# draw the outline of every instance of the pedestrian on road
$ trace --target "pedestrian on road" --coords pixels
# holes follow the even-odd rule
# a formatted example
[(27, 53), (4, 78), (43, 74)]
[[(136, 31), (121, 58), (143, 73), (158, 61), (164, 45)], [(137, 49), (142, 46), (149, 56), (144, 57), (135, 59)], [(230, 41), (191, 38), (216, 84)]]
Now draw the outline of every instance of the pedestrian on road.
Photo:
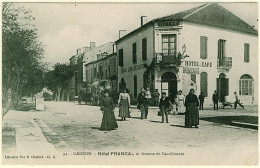
[(124, 88), (123, 93), (120, 93), (118, 101), (119, 109), (119, 117), (122, 117), (122, 121), (125, 120), (130, 117), (129, 106), (130, 108), (130, 98), (129, 93), (128, 95), (126, 88), (125, 90)]
[(147, 88), (146, 91), (145, 96), (148, 102), (148, 105), (152, 105), (151, 100), (152, 100), (151, 91), (150, 93), (150, 88)]
[(203, 110), (203, 108), (204, 100), (205, 96), (203, 92), (201, 92), (201, 94), (199, 96), (199, 110)]
[(112, 98), (110, 96), (109, 98), (108, 92), (106, 89), (104, 92), (104, 96), (101, 100), (100, 106), (103, 114), (102, 122), (101, 126), (101, 130), (112, 130), (116, 128), (118, 128), (118, 123), (117, 125), (116, 119), (114, 114), (114, 110), (115, 106)]
[(168, 117), (169, 103), (169, 99), (170, 98), (166, 97), (166, 93), (164, 91), (162, 94), (162, 98), (160, 99), (159, 106), (162, 116), (162, 121), (161, 123), (165, 122), (164, 121), (164, 114), (165, 116), (167, 124), (168, 122)]
[(190, 91), (188, 95), (186, 96), (185, 103), (186, 108), (185, 119), (185, 127), (193, 128), (191, 127), (194, 126), (197, 128), (198, 128), (199, 122), (199, 112), (198, 108), (199, 106), (199, 102), (197, 97), (194, 93), (194, 89), (190, 89)]
[(237, 106), (238, 103), (244, 110), (244, 106), (240, 103), (240, 100), (239, 100), (236, 92), (234, 92), (235, 97), (234, 108), (235, 110)]
[(159, 101), (160, 93), (159, 94), (158, 90), (157, 88), (153, 94), (154, 104), (154, 106), (158, 106), (159, 105)]
[(182, 93), (182, 90), (179, 90), (177, 97), (178, 105), (178, 114), (184, 114), (185, 113), (185, 109), (184, 105), (185, 101), (184, 103), (185, 97)]
[(215, 89), (213, 96), (212, 95), (212, 99), (214, 106), (214, 110), (218, 110), (218, 105), (219, 97), (217, 92)]
[(146, 97), (145, 96), (146, 91), (143, 87), (141, 90), (141, 93), (139, 93), (138, 98), (138, 105), (137, 105), (138, 107), (141, 111), (141, 119), (145, 119), (143, 118), (147, 119), (148, 111), (148, 102)]

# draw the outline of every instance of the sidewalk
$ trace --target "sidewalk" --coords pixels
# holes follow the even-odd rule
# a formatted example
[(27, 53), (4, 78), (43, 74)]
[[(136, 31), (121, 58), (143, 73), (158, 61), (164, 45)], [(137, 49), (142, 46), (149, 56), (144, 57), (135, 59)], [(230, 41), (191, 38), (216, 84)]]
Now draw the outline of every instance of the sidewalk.
[[(41, 115), (45, 113), (39, 112), (31, 112), (33, 111), (28, 112), (14, 111), (9, 111), (6, 115), (4, 119), (3, 123), (7, 123), (10, 126), (15, 128), (16, 130), (16, 147), (15, 151), (10, 151), (10, 153), (25, 155), (31, 155), (36, 154), (34, 155), (40, 154), (38, 153), (45, 154), (56, 153), (57, 151), (53, 145), (47, 141), (40, 128), (38, 125), (33, 119), (39, 117), (38, 114), (42, 113)], [(19, 113), (23, 113), (24, 114), (19, 114)]]

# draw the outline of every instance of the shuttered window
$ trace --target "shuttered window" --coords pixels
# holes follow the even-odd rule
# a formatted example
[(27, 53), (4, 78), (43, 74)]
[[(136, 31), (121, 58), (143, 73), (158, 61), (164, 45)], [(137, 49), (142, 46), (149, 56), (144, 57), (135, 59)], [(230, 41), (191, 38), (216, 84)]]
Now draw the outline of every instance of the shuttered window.
[(218, 42), (218, 60), (219, 66), (223, 66), (224, 65), (225, 51), (225, 45), (226, 41), (225, 40), (221, 40), (221, 38)]
[(196, 82), (196, 74), (191, 74), (191, 82), (192, 80), (195, 84)]
[(162, 35), (162, 51), (164, 56), (176, 56), (176, 35), (174, 34), (169, 34), (167, 35)]
[(207, 59), (207, 39), (208, 41), (207, 37), (203, 36), (201, 36), (200, 39), (200, 58), (205, 59)]
[(136, 50), (136, 43), (133, 43), (132, 46), (132, 53), (133, 59), (133, 63), (137, 63), (137, 59)]
[(123, 49), (119, 49), (119, 66), (123, 66)]
[(203, 92), (206, 97), (208, 96), (208, 74), (205, 72), (201, 72), (200, 75), (200, 91)]
[(249, 62), (249, 51), (250, 47), (249, 44), (245, 43), (244, 44), (244, 62)]
[(134, 97), (137, 97), (137, 76), (134, 76)]
[(147, 39), (145, 38), (143, 39), (142, 40), (142, 60), (147, 60)]

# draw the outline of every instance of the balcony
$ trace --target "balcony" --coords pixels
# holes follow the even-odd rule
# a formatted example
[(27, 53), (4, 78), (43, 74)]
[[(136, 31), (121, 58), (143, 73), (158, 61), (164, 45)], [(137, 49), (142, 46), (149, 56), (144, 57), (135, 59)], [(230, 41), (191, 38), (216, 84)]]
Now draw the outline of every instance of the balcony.
[(217, 61), (218, 65), (217, 63), (218, 69), (224, 69), (228, 70), (232, 68), (232, 57), (225, 57), (221, 59), (218, 58), (218, 63)]
[(166, 54), (168, 55), (161, 53), (156, 53), (155, 63), (157, 64), (164, 65), (179, 66), (181, 63), (181, 58), (178, 57), (180, 56), (176, 57), (176, 55), (170, 55)]

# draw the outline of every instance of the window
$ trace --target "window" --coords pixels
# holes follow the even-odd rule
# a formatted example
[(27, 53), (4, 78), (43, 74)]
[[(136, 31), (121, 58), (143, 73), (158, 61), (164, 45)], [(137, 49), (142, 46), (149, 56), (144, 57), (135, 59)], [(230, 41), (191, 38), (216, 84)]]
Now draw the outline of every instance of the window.
[(223, 40), (220, 39), (218, 42), (218, 52), (219, 66), (221, 66), (224, 64), (223, 60), (224, 62), (225, 54), (225, 42), (227, 41)]
[(205, 72), (201, 72), (200, 75), (200, 91), (203, 92), (206, 97), (208, 96), (208, 74)]
[(119, 66), (123, 66), (123, 49), (119, 49)]
[(89, 73), (87, 69), (86, 71), (86, 81), (89, 81), (88, 76), (89, 76), (88, 73)]
[(163, 55), (168, 56), (176, 56), (176, 35), (174, 34), (171, 34), (167, 35), (162, 35), (162, 49)]
[(137, 97), (137, 76), (134, 76), (134, 97)]
[(142, 60), (147, 60), (147, 39), (145, 38), (143, 39), (142, 40)]
[(207, 37), (201, 36), (200, 39), (200, 58), (205, 59), (207, 59)]
[(132, 46), (133, 62), (133, 63), (137, 63), (137, 59), (136, 50), (136, 43), (133, 43)]
[(97, 69), (98, 68), (94, 67), (94, 73), (93, 77), (96, 78), (97, 76)]
[(246, 75), (241, 76), (239, 83), (239, 95), (253, 95), (253, 80), (251, 76), (244, 74)]
[(192, 80), (195, 84), (196, 82), (196, 74), (191, 74), (191, 82)]
[(103, 79), (103, 70), (102, 65), (99, 65), (99, 75), (100, 79)]
[(249, 53), (250, 45), (246, 43), (244, 43), (244, 62), (249, 62)]

